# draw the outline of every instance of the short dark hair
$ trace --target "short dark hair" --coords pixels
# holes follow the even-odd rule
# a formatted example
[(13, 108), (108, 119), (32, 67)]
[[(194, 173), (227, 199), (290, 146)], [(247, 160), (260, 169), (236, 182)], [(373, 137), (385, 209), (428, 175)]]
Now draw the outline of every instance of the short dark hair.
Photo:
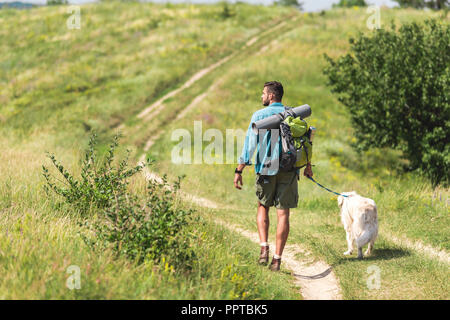
[(276, 81), (265, 82), (264, 87), (268, 87), (268, 92), (274, 94), (277, 101), (281, 101), (284, 93), (283, 87), (281, 83)]

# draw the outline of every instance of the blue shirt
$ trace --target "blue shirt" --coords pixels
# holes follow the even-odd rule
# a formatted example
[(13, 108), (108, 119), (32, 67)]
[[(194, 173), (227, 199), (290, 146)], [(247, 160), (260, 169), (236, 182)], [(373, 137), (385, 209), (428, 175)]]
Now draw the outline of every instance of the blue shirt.
[(251, 165), (251, 159), (256, 148), (257, 151), (256, 158), (255, 171), (257, 174), (266, 175), (274, 175), (278, 173), (279, 163), (279, 156), (281, 152), (281, 140), (279, 134), (279, 129), (265, 130), (259, 130), (259, 134), (254, 133), (251, 124), (255, 122), (286, 110), (281, 102), (275, 102), (266, 107), (255, 112), (252, 117), (248, 128), (242, 152), (237, 163), (242, 164)]

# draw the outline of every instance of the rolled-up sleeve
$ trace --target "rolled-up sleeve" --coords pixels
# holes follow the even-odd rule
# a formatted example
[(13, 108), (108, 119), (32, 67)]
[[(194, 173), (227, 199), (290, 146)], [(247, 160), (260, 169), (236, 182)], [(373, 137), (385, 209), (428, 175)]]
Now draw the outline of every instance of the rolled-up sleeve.
[(241, 164), (251, 165), (251, 159), (257, 146), (257, 134), (254, 133), (252, 127), (252, 123), (256, 121), (255, 113), (254, 115), (253, 113), (246, 135), (243, 148), (241, 155), (238, 160), (238, 163)]

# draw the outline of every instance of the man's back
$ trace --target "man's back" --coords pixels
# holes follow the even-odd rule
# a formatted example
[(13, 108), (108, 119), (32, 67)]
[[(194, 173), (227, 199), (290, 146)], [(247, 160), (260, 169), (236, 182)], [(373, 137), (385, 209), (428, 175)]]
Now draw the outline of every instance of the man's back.
[[(286, 109), (281, 102), (274, 102), (268, 106), (257, 111), (253, 114), (248, 128), (241, 156), (239, 159), (239, 163), (251, 164), (251, 159), (255, 150), (257, 151), (255, 168), (255, 172), (265, 175), (275, 175), (278, 171), (279, 156), (281, 149), (279, 131), (273, 131), (274, 135), (272, 138), (272, 130), (260, 130), (259, 135), (255, 134), (252, 128), (252, 123), (279, 113), (284, 111)], [(264, 148), (260, 149), (262, 145)]]

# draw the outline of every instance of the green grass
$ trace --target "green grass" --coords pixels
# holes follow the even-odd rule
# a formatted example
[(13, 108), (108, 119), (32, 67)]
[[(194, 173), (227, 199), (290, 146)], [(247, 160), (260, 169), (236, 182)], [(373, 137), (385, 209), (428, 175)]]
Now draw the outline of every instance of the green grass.
[[(403, 236), (449, 251), (448, 189), (433, 190), (427, 181), (414, 173), (402, 174), (398, 171), (399, 154), (390, 150), (374, 150), (359, 156), (350, 148), (352, 129), (345, 109), (330, 92), (323, 74), (324, 52), (335, 58), (348, 50), (348, 38), (360, 32), (368, 33), (365, 9), (330, 10), (324, 15), (299, 13), (292, 9), (238, 4), (230, 6), (236, 15), (228, 19), (220, 19), (221, 5), (159, 5), (147, 3), (102, 3), (82, 6), (82, 30), (67, 30), (65, 7), (47, 7), (28, 10), (0, 10), (0, 21), (4, 27), (0, 31), (0, 143), (0, 244), (0, 297), (7, 299), (72, 299), (300, 299), (298, 289), (292, 288), (293, 279), (286, 273), (275, 274), (256, 265), (258, 245), (213, 223), (210, 218), (216, 216), (250, 230), (256, 230), (253, 168), (245, 168), (243, 190), (237, 191), (232, 183), (235, 164), (174, 165), (170, 160), (173, 146), (179, 142), (171, 141), (171, 132), (178, 127), (193, 131), (193, 121), (202, 121), (203, 133), (209, 128), (219, 129), (225, 135), (225, 129), (246, 129), (252, 113), (261, 107), (260, 97), (264, 81), (280, 80), (285, 88), (284, 104), (293, 106), (308, 103), (314, 111), (308, 122), (317, 127), (314, 154), (314, 177), (321, 183), (339, 192), (354, 190), (376, 201), (379, 209), (380, 233), (373, 256), (362, 261), (342, 256), (346, 244), (344, 230), (340, 223), (336, 197), (302, 177), (299, 184), (299, 207), (293, 210), (289, 243), (300, 243), (332, 266), (339, 280), (345, 299), (449, 299), (448, 265), (393, 243), (385, 235)], [(164, 133), (148, 153), (157, 160), (155, 171), (173, 176), (186, 174), (182, 190), (217, 202), (234, 210), (196, 209), (206, 222), (196, 230), (201, 239), (196, 248), (199, 258), (191, 273), (172, 272), (170, 266), (148, 264), (137, 266), (124, 259), (115, 259), (110, 252), (93, 252), (79, 239), (79, 218), (69, 207), (58, 205), (60, 199), (45, 196), (40, 165), (50, 163), (43, 152), (49, 150), (74, 174), (79, 173), (81, 152), (87, 145), (90, 131), (100, 131), (99, 148), (103, 153), (118, 127), (123, 122), (127, 125), (116, 156), (123, 156), (126, 148), (131, 148), (133, 160), (137, 160), (147, 139), (163, 128)], [(179, 87), (199, 70), (234, 52), (234, 57), (165, 103), (165, 108), (155, 119), (145, 122), (135, 118), (138, 113), (168, 92)], [(433, 12), (382, 9), (382, 28), (394, 19), (398, 24), (440, 15)], [(69, 265), (78, 265), (82, 271), (81, 290), (68, 290), (65, 285)], [(381, 289), (373, 291), (366, 288), (367, 268), (372, 265), (381, 268)], [(218, 84), (186, 117), (175, 122), (173, 117), (214, 83)], [(136, 192), (142, 192), (142, 178), (136, 178), (130, 186)], [(250, 47), (242, 46), (261, 31), (264, 36)], [(285, 19), (287, 24), (277, 32), (265, 32)], [(271, 212), (271, 242), (275, 231), (275, 212)], [(260, 51), (266, 44), (272, 44), (264, 51)]]

